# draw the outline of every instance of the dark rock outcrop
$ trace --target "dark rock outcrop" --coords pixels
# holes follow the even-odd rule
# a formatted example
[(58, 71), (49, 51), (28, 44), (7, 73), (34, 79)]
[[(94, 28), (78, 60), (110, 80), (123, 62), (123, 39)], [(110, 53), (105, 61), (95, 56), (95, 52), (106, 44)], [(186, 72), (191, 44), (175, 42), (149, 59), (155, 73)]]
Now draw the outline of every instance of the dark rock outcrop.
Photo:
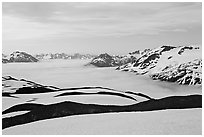
[[(7, 116), (2, 119), (2, 125), (3, 129), (15, 126), (42, 120), (50, 119), (68, 116), (90, 114), (104, 113), (123, 112), (151, 111), (170, 109), (175, 109), (198, 108), (202, 108), (202, 95), (175, 96), (164, 97), (160, 99), (156, 99), (142, 93), (137, 93), (133, 91), (122, 91), (110, 88), (97, 86), (93, 87), (88, 86), (86, 87), (74, 87), (61, 89), (53, 86), (44, 86), (28, 80), (22, 79), (19, 80), (10, 76), (6, 76), (2, 78), (3, 93), (3, 97), (9, 97), (23, 102), (20, 104), (14, 104), (9, 107), (2, 112), (3, 116), (10, 113), (24, 111), (29, 111), (22, 114)], [(80, 96), (87, 95), (85, 96), (99, 95), (103, 96), (105, 95), (118, 97), (131, 100), (132, 103), (125, 105), (112, 105), (110, 104), (106, 105), (87, 103), (87, 104), (75, 102), (68, 101), (60, 102), (54, 102), (56, 103), (46, 105), (37, 103), (39, 98), (38, 94), (49, 93), (49, 98), (55, 99), (66, 96)], [(23, 101), (21, 98), (30, 94), (34, 94), (28, 99)], [(9, 92), (8, 90), (17, 85), (15, 91)], [(86, 88), (90, 92), (83, 92)], [(95, 89), (94, 91), (90, 91), (90, 89)], [(52, 95), (51, 92), (56, 92)], [(29, 102), (35, 102), (33, 103), (27, 103)]]
[(104, 105), (90, 104), (86, 104), (74, 102), (67, 101), (54, 104), (45, 105), (41, 104), (29, 103), (21, 104), (13, 106), (2, 112), (3, 115), (6, 114), (14, 112), (23, 111), (30, 111), (24, 114), (11, 117), (3, 118), (2, 121), (2, 128), (4, 129), (18, 125), (20, 125), (37, 121), (42, 120), (62, 117), (69, 116), (77, 115), (90, 114), (106, 113), (121, 112), (128, 112), (149, 111), (163, 110), (170, 109), (177, 109), (198, 108), (202, 108), (202, 96), (200, 95), (190, 95), (186, 96), (175, 96), (167, 97), (159, 99), (153, 99), (138, 103), (137, 104), (121, 106), (113, 105)]

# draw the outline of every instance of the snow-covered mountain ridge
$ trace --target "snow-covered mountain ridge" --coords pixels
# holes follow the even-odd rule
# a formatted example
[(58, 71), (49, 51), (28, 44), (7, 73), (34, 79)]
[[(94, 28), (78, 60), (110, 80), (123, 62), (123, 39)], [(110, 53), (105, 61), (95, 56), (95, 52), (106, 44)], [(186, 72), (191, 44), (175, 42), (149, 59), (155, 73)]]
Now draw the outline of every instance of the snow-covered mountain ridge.
[(2, 63), (6, 63), (17, 62), (36, 62), (39, 60), (37, 59), (31, 55), (25, 52), (22, 52), (16, 51), (12, 53), (8, 56), (7, 56), (3, 54), (2, 55)]
[(116, 70), (132, 72), (138, 75), (149, 75), (152, 79), (165, 81), (176, 82), (180, 84), (195, 85), (201, 85), (202, 81), (202, 51), (201, 46), (197, 45), (183, 46), (178, 46), (178, 47), (170, 45), (165, 45), (154, 49), (146, 49), (143, 51), (139, 50), (132, 52), (125, 56), (112, 56), (106, 53), (105, 54), (101, 54), (93, 59), (90, 63), (91, 64), (98, 67), (117, 67)]
[(136, 52), (128, 53), (130, 54), (123, 56), (125, 55), (114, 55), (112, 56), (107, 53), (101, 54), (98, 56), (92, 59), (93, 60), (89, 63), (91, 64), (98, 67), (113, 67), (120, 66), (125, 64), (130, 63), (134, 60), (136, 60), (140, 55), (141, 54), (140, 51), (134, 51)]
[(31, 55), (25, 52), (22, 52), (16, 51), (14, 52), (9, 55), (2, 54), (2, 63), (19, 62), (35, 62), (43, 60), (61, 59), (91, 59), (95, 57), (96, 57), (96, 55), (86, 54), (82, 54), (76, 53), (72, 55), (71, 55), (64, 53), (43, 53), (39, 54)]
[(202, 81), (202, 53), (201, 46), (196, 46), (192, 45), (194, 46), (181, 46), (177, 47), (173, 46), (162, 46), (148, 51), (144, 54), (143, 54), (137, 59), (132, 62), (118, 67), (117, 70), (133, 72), (139, 75), (146, 74), (150, 75), (154, 80), (158, 79), (164, 81), (176, 82), (180, 84), (197, 85), (201, 85)]
[(44, 60), (55, 59), (91, 59), (95, 57), (95, 55), (88, 54), (84, 54), (76, 53), (72, 55), (71, 55), (64, 53), (40, 53), (42, 54), (37, 54), (33, 56), (40, 60)]

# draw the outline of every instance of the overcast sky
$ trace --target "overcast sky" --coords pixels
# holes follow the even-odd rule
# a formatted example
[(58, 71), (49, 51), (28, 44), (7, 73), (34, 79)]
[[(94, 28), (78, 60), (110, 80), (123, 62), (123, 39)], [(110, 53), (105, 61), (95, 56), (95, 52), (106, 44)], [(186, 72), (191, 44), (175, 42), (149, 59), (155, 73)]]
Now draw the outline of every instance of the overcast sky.
[(152, 48), (168, 44), (169, 45), (177, 45), (202, 44), (202, 7), (201, 3), (89, 3), (30, 3), (24, 3), (3, 3), (3, 14), (2, 18), (3, 32), (3, 53), (9, 54), (16, 50), (25, 51), (32, 54), (39, 53), (59, 52), (72, 53), (78, 52), (81, 53), (92, 53), (97, 54), (106, 52), (112, 54), (125, 54), (138, 49)]

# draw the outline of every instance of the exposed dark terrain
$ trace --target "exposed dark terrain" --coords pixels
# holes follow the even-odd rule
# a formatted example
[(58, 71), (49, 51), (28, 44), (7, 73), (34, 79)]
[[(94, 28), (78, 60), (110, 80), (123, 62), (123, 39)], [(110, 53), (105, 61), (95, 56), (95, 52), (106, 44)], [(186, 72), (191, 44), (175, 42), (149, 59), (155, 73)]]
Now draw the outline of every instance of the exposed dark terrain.
[[(123, 91), (110, 88), (106, 87), (96, 86), (74, 87), (61, 89), (57, 87), (53, 86), (45, 86), (28, 80), (22, 79), (19, 80), (10, 76), (2, 77), (2, 83), (3, 89), (2, 98), (12, 98), (16, 100), (20, 99), (26, 95), (33, 95), (28, 100), (19, 104), (15, 104), (9, 107), (2, 112), (2, 116), (15, 112), (28, 111), (27, 113), (11, 116), (4, 117), (2, 120), (2, 127), (3, 129), (36, 121), (55, 118), (68, 116), (90, 114), (104, 113), (127, 112), (150, 111), (164, 110), (169, 109), (177, 109), (198, 108), (202, 108), (202, 95), (196, 95), (198, 94), (183, 96), (172, 96), (161, 98), (156, 99), (142, 93), (138, 93), (134, 91)], [(86, 95), (90, 96), (95, 95), (103, 96), (105, 95), (127, 99), (131, 100), (134, 103), (127, 105), (105, 105), (99, 104), (81, 103), (73, 101), (68, 100), (51, 104), (46, 105), (41, 103), (35, 102), (39, 98), (34, 95), (45, 94), (45, 93), (50, 95), (52, 99), (61, 97), (80, 96)], [(14, 90), (9, 91), (12, 87), (12, 82), (16, 83), (23, 84), (24, 87), (19, 87)], [(138, 101), (137, 98), (142, 98), (146, 100)], [(84, 90), (88, 90), (88, 92), (82, 91)], [(50, 93), (56, 93), (53, 95)]]
[(178, 109), (197, 108), (201, 108), (202, 106), (202, 96), (200, 95), (190, 95), (188, 96), (174, 96), (158, 99), (153, 99), (139, 103), (131, 105), (120, 106), (114, 105), (104, 105), (90, 104), (86, 104), (74, 102), (67, 101), (54, 104), (44, 105), (43, 104), (27, 103), (13, 106), (10, 108), (2, 112), (3, 115), (9, 113), (21, 111), (28, 111), (30, 112), (24, 114), (12, 117), (2, 119), (2, 127), (3, 129), (18, 125), (24, 124), (41, 120), (55, 118), (75, 115), (92, 114), (103, 113), (124, 112), (150, 111), (162, 110), (169, 109)]

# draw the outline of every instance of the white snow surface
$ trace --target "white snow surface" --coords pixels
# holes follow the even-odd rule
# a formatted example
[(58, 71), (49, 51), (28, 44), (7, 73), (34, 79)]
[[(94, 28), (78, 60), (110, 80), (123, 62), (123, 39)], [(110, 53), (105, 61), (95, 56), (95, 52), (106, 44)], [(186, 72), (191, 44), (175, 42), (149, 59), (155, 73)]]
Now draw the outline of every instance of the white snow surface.
[[(151, 69), (149, 73), (149, 74), (162, 72), (162, 71), (166, 66), (170, 66), (171, 65), (172, 67), (175, 66), (192, 61), (196, 60), (197, 59), (202, 59), (202, 52), (200, 48), (198, 50), (197, 47), (199, 46), (194, 46), (192, 50), (190, 50), (186, 49), (180, 56), (178, 53), (181, 49), (182, 48), (183, 48), (183, 46), (181, 47), (180, 47), (173, 49), (169, 50), (171, 51), (166, 51), (165, 53), (160, 56), (160, 58), (157, 63), (156, 67)], [(202, 71), (201, 69), (200, 71)], [(169, 58), (171, 59), (168, 59)]]
[(168, 110), (148, 112), (135, 112), (111, 113), (101, 114), (85, 115), (75, 116), (45, 120), (27, 124), (25, 125), (21, 125), (3, 130), (3, 135), (202, 135), (202, 109), (185, 109), (183, 110)]

